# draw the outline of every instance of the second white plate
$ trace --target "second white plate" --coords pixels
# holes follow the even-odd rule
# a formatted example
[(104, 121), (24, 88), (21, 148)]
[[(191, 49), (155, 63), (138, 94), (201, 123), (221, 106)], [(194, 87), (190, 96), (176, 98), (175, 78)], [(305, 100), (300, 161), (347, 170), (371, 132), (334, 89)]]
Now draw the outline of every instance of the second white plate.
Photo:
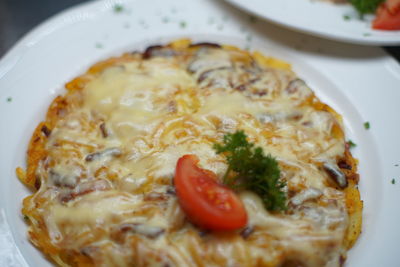
[(373, 16), (365, 16), (361, 19), (354, 8), (348, 4), (336, 5), (328, 2), (312, 0), (282, 0), (276, 1), (254, 0), (226, 0), (232, 3), (270, 21), (293, 29), (330, 39), (365, 45), (400, 45), (400, 31), (380, 31), (371, 29), (371, 23)]

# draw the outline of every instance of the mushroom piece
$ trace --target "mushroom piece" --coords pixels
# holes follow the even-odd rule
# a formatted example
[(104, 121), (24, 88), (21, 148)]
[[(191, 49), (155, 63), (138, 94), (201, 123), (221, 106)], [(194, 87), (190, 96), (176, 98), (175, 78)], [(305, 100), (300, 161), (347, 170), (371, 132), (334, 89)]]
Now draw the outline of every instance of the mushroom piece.
[(109, 135), (108, 131), (104, 122), (102, 122), (99, 126), (101, 134), (102, 134), (103, 138), (107, 138)]
[(222, 47), (218, 44), (207, 42), (202, 42), (198, 43), (195, 43), (190, 45), (191, 48), (220, 48)]
[(143, 59), (148, 59), (154, 57), (171, 57), (177, 54), (176, 50), (172, 49), (171, 47), (158, 45), (154, 45), (147, 48), (143, 54)]
[(247, 239), (254, 231), (255, 230), (253, 226), (248, 226), (244, 228), (240, 233), (241, 236), (245, 239)]
[(323, 166), (324, 170), (328, 173), (329, 177), (341, 188), (346, 188), (348, 184), (347, 179), (345, 175), (336, 165), (329, 163), (324, 163)]
[(318, 189), (314, 188), (311, 187), (311, 188), (306, 189), (295, 195), (290, 201), (293, 205), (300, 205), (304, 202), (310, 200), (318, 198), (322, 195), (322, 191)]
[(156, 238), (165, 232), (166, 231), (162, 228), (156, 226), (152, 226), (144, 224), (130, 223), (126, 223), (128, 224), (122, 224), (119, 228), (119, 229), (122, 233), (129, 232), (130, 232), (143, 235), (149, 238), (154, 239)]
[(111, 156), (120, 156), (121, 154), (121, 150), (117, 148), (109, 148), (102, 151), (95, 152), (87, 155), (85, 159), (86, 162), (90, 162), (102, 158), (100, 157)]
[(60, 200), (64, 203), (68, 202), (75, 199), (77, 197), (96, 191), (106, 191), (112, 188), (110, 184), (107, 180), (101, 179), (97, 180), (94, 180), (88, 181), (81, 183), (71, 191), (62, 193), (60, 195)]

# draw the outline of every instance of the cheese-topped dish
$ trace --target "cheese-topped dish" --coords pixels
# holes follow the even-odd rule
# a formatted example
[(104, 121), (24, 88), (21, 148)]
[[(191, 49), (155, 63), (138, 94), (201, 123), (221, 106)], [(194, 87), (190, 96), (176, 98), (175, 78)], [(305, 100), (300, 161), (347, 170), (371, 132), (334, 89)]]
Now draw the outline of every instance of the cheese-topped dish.
[[(360, 234), (362, 204), (357, 187), (358, 179), (356, 160), (352, 157), (346, 142), (340, 115), (319, 100), (305, 82), (298, 78), (288, 63), (255, 52), (251, 53), (231, 46), (221, 46), (207, 43), (193, 44), (188, 40), (180, 40), (164, 46), (152, 46), (142, 53), (130, 53), (95, 64), (87, 72), (66, 85), (67, 92), (62, 96), (58, 96), (49, 107), (46, 118), (35, 130), (28, 149), (27, 170), (17, 169), (18, 177), (35, 192), (24, 200), (22, 212), (27, 223), (30, 241), (58, 266), (341, 266), (346, 258), (346, 254)], [(278, 212), (266, 209), (260, 196), (251, 190), (233, 190), (248, 216), (244, 226), (228, 231), (213, 231), (197, 225), (183, 209), (174, 184), (177, 162), (185, 154), (197, 155), (199, 168), (214, 173), (216, 183), (221, 183), (228, 166), (224, 153), (217, 154), (213, 145), (222, 142), (224, 135), (240, 130), (246, 134), (247, 139), (275, 159), (280, 169), (279, 178), (283, 185), (285, 208)]]

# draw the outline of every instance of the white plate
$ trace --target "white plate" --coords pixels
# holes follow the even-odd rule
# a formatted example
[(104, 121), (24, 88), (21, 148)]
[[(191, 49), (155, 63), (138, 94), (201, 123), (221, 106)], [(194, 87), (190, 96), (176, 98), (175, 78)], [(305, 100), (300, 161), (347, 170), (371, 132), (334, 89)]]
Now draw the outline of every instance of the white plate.
[[(400, 96), (400, 65), (379, 48), (363, 47), (331, 42), (291, 32), (264, 22), (252, 23), (246, 15), (222, 2), (209, 0), (196, 1), (178, 0), (164, 0), (142, 1), (122, 1), (123, 11), (116, 14), (113, 8), (115, 1), (96, 1), (65, 11), (39, 26), (20, 41), (0, 62), (0, 266), (51, 266), (38, 251), (27, 241), (25, 224), (20, 214), (21, 200), (30, 193), (15, 177), (15, 167), (24, 165), (26, 148), (33, 129), (44, 116), (50, 101), (64, 90), (63, 85), (72, 78), (82, 73), (92, 64), (102, 59), (128, 51), (142, 49), (148, 45), (158, 43), (185, 36), (191, 37), (196, 41), (207, 41), (236, 44), (242, 47), (261, 50), (267, 54), (282, 58), (292, 63), (295, 70), (314, 90), (324, 101), (331, 105), (344, 116), (348, 136), (358, 144), (354, 152), (360, 160), (360, 190), (365, 204), (363, 232), (355, 247), (350, 251), (347, 266), (400, 266), (400, 259), (397, 254), (400, 246), (400, 214), (398, 210), (400, 199), (400, 167), (395, 167), (400, 161), (398, 150), (400, 146), (400, 107), (398, 103)], [(368, 132), (363, 127), (363, 121), (370, 121), (371, 128)], [(397, 179), (397, 185), (390, 184), (393, 178)]]
[(330, 39), (358, 44), (371, 45), (400, 45), (400, 31), (390, 31), (372, 30), (371, 23), (374, 17), (373, 15), (368, 15), (361, 19), (357, 12), (351, 5), (347, 4), (336, 5), (326, 1), (314, 0), (279, 0), (275, 1), (261, 0), (225, 0), (232, 3), (272, 22), (303, 32)]

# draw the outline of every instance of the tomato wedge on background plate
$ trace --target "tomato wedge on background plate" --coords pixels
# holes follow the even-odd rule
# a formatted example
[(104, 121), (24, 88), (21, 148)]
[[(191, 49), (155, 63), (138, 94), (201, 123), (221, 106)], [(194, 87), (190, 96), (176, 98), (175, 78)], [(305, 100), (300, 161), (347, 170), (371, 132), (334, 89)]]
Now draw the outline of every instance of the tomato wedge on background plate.
[(194, 224), (200, 227), (208, 230), (223, 231), (235, 230), (244, 227), (247, 223), (247, 213), (241, 200), (232, 190), (225, 186), (218, 183), (216, 177), (215, 173), (201, 168), (197, 166), (199, 160), (197, 156), (193, 155), (184, 155), (177, 162), (175, 177), (174, 182), (179, 203), (189, 220)]
[[(393, 13), (393, 15), (399, 12), (400, 12), (400, 0), (387, 0), (385, 3), (387, 8), (392, 15)], [(400, 15), (399, 13), (398, 15)]]
[(400, 30), (400, 1), (398, 0), (391, 0), (381, 4), (377, 10), (376, 15), (376, 17), (372, 23), (372, 27), (373, 29), (384, 30)]

